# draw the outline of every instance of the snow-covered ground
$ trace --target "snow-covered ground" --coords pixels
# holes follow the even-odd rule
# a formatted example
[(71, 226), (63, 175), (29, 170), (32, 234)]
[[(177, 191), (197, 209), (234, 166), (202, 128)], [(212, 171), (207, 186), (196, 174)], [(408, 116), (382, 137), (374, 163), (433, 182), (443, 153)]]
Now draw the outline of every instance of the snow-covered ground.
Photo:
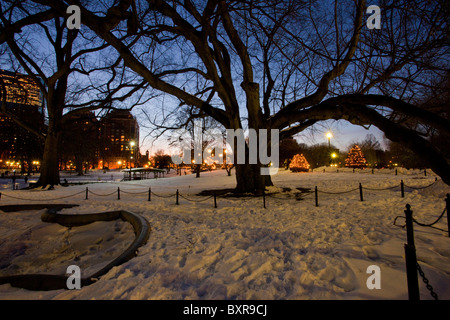
[[(122, 209), (141, 214), (150, 222), (152, 230), (148, 243), (140, 249), (137, 256), (126, 263), (114, 268), (95, 283), (77, 290), (61, 290), (38, 292), (15, 288), (8, 284), (0, 286), (0, 299), (288, 299), (408, 299), (404, 253), (406, 230), (393, 224), (395, 217), (404, 215), (405, 204), (410, 203), (416, 221), (431, 224), (445, 209), (445, 197), (450, 188), (439, 180), (428, 188), (410, 189), (432, 184), (436, 179), (430, 170), (426, 176), (420, 171), (398, 169), (398, 176), (392, 170), (356, 171), (327, 168), (325, 174), (322, 169), (307, 173), (292, 173), (282, 169), (272, 179), (276, 187), (268, 188), (265, 209), (262, 197), (218, 197), (216, 209), (212, 198), (197, 195), (204, 190), (234, 188), (235, 176), (228, 177), (225, 171), (202, 172), (200, 179), (192, 174), (140, 181), (97, 183), (67, 187), (58, 186), (53, 190), (2, 190), (0, 205), (27, 203), (72, 203), (81, 206), (62, 210), (61, 213), (92, 213)], [(0, 275), (31, 273), (63, 273), (68, 265), (75, 264), (87, 275), (120, 253), (134, 237), (131, 227), (123, 221), (103, 222), (69, 229), (61, 226), (40, 222), (41, 211), (23, 211), (15, 213), (0, 213)], [(450, 299), (450, 239), (447, 232), (414, 224), (418, 261), (439, 299)], [(368, 289), (366, 283), (369, 276), (366, 269), (373, 264), (380, 268), (381, 289)], [(420, 277), (421, 299), (433, 299)], [(447, 219), (445, 215), (435, 226), (447, 231)], [(319, 206), (315, 207), (314, 192), (315, 185), (319, 191)], [(405, 182), (405, 198), (401, 197), (400, 180)], [(364, 201), (360, 201), (359, 182), (363, 185)], [(176, 189), (180, 191), (179, 206), (175, 202)], [(147, 194), (150, 186), (153, 193), (150, 203)], [(85, 199), (85, 188), (89, 187), (89, 200)], [(116, 194), (119, 186), (121, 191), (119, 201)], [(405, 219), (399, 218), (396, 223), (402, 225)]]

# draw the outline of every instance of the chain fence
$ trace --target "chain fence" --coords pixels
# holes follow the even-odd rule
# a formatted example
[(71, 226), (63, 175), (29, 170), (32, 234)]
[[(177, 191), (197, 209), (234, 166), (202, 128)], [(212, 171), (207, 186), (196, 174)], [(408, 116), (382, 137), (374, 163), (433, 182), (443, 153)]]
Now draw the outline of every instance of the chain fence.
[(434, 299), (435, 300), (439, 300), (438, 297), (439, 296), (435, 293), (433, 288), (429, 282), (429, 281), (426, 277), (423, 271), (418, 263), (416, 263), (416, 267), (420, 276), (421, 276), (423, 281), (425, 284), (427, 289), (430, 293), (430, 294)]
[(20, 197), (13, 196), (9, 194), (1, 193), (0, 191), (0, 201), (2, 197), (2, 196), (18, 200), (33, 201), (50, 201), (64, 199), (74, 197), (80, 194), (85, 193), (85, 191), (81, 191), (76, 193), (68, 195), (55, 198), (48, 198), (36, 199), (32, 199)]
[(373, 174), (398, 175), (421, 176), (436, 176), (435, 172), (425, 169), (415, 169), (393, 168), (387, 169), (365, 168), (338, 168), (334, 169), (330, 168), (318, 168), (310, 170), (313, 172), (334, 173), (343, 173), (366, 174)]
[[(214, 200), (214, 207), (217, 208), (217, 198), (240, 199), (237, 197), (230, 197), (227, 193), (220, 195), (214, 190), (208, 195), (181, 194), (177, 188), (176, 193), (163, 194), (153, 192), (150, 187), (146, 191), (120, 189), (120, 187), (111, 192), (105, 193), (101, 193), (95, 192), (86, 187), (86, 189), (71, 194), (53, 198), (42, 197), (37, 199), (18, 196), (19, 191), (14, 191), (14, 195), (8, 192), (0, 192), (0, 201), (3, 197), (25, 201), (51, 201), (76, 197), (85, 194), (85, 199), (88, 200), (90, 195), (97, 197), (109, 197), (116, 194), (119, 201), (121, 198), (120, 193), (133, 196), (140, 195), (148, 195), (147, 201), (151, 201), (152, 195), (163, 199), (176, 198), (176, 205), (179, 205), (179, 197), (187, 201), (196, 203), (205, 202), (213, 198)], [(402, 197), (404, 197), (404, 187), (416, 190), (425, 189), (435, 185), (438, 180), (437, 177), (433, 183), (423, 186), (412, 186), (404, 184), (403, 180), (398, 184), (382, 188), (366, 187), (360, 183), (358, 187), (343, 191), (319, 190), (316, 185), (313, 191), (307, 188), (301, 188), (298, 193), (286, 192), (282, 197), (280, 193), (263, 192), (259, 195), (252, 195), (248, 194), (242, 197), (247, 202), (249, 197), (263, 198), (263, 205), (266, 209), (266, 197), (284, 201), (293, 199), (298, 200), (302, 200), (314, 194), (315, 198), (316, 206), (318, 206), (318, 197), (319, 193), (333, 195), (347, 194), (359, 190), (360, 196), (360, 200), (363, 201), (363, 190), (378, 191), (383, 191), (395, 189), (400, 187)], [(408, 204), (405, 212), (411, 215), (410, 224), (415, 223), (423, 227), (431, 227), (443, 231), (447, 231), (450, 238), (450, 220), (448, 215), (450, 204), (450, 194), (447, 194), (446, 203), (446, 207), (435, 221), (431, 223), (422, 223), (411, 217), (413, 212), (409, 210), (410, 206)], [(408, 250), (412, 247), (414, 251), (413, 255), (404, 254), (409, 265), (411, 270), (413, 267), (423, 280), (432, 297), (437, 300), (438, 297), (425, 275), (416, 258), (414, 243)], [(435, 226), (443, 217), (447, 211), (448, 231)], [(398, 215), (394, 221), (394, 225), (408, 228), (408, 214), (406, 217), (407, 224), (403, 225), (397, 225), (397, 219), (403, 217)]]
[(217, 198), (225, 198), (233, 200), (238, 200), (241, 198), (263, 198), (264, 209), (266, 206), (266, 197), (281, 201), (300, 200), (304, 200), (308, 197), (314, 194), (316, 207), (319, 207), (319, 194), (330, 195), (334, 196), (338, 195), (351, 193), (359, 190), (360, 200), (363, 201), (363, 190), (376, 191), (374, 192), (392, 190), (400, 187), (401, 193), (401, 197), (404, 197), (405, 189), (419, 190), (428, 188), (434, 185), (439, 180), (435, 177), (435, 181), (425, 186), (413, 186), (404, 184), (403, 180), (398, 184), (382, 188), (364, 186), (360, 183), (358, 187), (340, 191), (319, 189), (316, 185), (313, 191), (309, 188), (299, 188), (300, 192), (291, 192), (291, 188), (288, 192), (263, 192), (257, 195), (247, 194), (241, 197), (237, 197), (221, 194), (220, 189), (216, 192), (212, 190), (210, 195), (204, 196), (196, 194), (181, 194), (178, 189), (175, 193), (166, 194), (153, 192), (150, 187), (146, 191), (121, 189), (120, 187), (113, 191), (105, 193), (94, 192), (88, 187), (84, 190), (71, 194), (53, 198), (31, 198), (23, 197), (18, 195), (18, 190), (13, 191), (13, 193), (7, 192), (0, 192), (0, 201), (3, 197), (17, 200), (30, 201), (51, 201), (76, 197), (84, 193), (86, 200), (90, 199), (89, 195), (96, 197), (110, 197), (116, 194), (119, 201), (122, 194), (133, 196), (140, 195), (148, 195), (147, 201), (151, 201), (152, 196), (164, 199), (175, 198), (177, 206), (180, 198), (190, 202), (206, 202), (214, 197), (214, 206), (217, 207)]
[[(413, 217), (411, 214), (411, 219), (414, 223), (423, 227), (429, 227), (442, 231), (447, 232), (449, 237), (450, 237), (450, 218), (448, 212), (449, 214), (450, 200), (450, 194), (447, 194), (446, 199), (445, 198), (446, 205), (442, 212), (436, 219), (436, 220), (430, 223), (424, 223), (420, 222)], [(446, 230), (441, 228), (435, 227), (435, 224), (442, 220), (446, 212), (447, 214), (447, 219), (448, 229)], [(408, 219), (404, 216), (396, 216), (394, 220), (393, 224), (399, 227), (405, 228), (407, 224), (401, 225), (397, 225), (397, 219), (400, 218)]]
[[(405, 245), (405, 260), (407, 273), (408, 291), (410, 300), (418, 300), (420, 299), (417, 275), (418, 273), (423, 281), (427, 289), (434, 300), (438, 300), (438, 296), (431, 285), (423, 270), (417, 261), (415, 244), (414, 241), (414, 231), (413, 225), (416, 224), (423, 227), (431, 227), (447, 233), (450, 238), (450, 217), (449, 213), (450, 209), (450, 194), (447, 194), (445, 199), (446, 205), (444, 209), (437, 219), (431, 223), (422, 223), (416, 220), (413, 216), (413, 212), (409, 204), (406, 205), (405, 216), (399, 216), (395, 217), (393, 224), (399, 227), (406, 228), (407, 242)], [(447, 230), (433, 226), (441, 220), (447, 211)], [(405, 225), (397, 225), (397, 218), (405, 218)]]

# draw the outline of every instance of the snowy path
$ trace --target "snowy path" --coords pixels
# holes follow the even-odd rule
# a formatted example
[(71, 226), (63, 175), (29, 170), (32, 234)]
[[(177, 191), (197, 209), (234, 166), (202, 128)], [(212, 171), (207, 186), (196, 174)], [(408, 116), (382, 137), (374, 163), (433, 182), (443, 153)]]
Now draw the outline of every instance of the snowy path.
[[(403, 214), (406, 203), (410, 203), (416, 219), (427, 223), (435, 220), (445, 207), (444, 196), (450, 189), (440, 181), (428, 188), (415, 190), (407, 188), (403, 199), (400, 195), (400, 187), (382, 191), (364, 190), (364, 201), (360, 201), (358, 191), (336, 195), (319, 193), (319, 207), (315, 206), (313, 193), (299, 202), (292, 193), (285, 201), (286, 194), (266, 198), (266, 210), (260, 198), (218, 198), (218, 208), (214, 208), (212, 199), (202, 202), (190, 202), (180, 197), (180, 205), (175, 205), (175, 197), (165, 198), (153, 197), (150, 203), (145, 192), (150, 186), (155, 194), (171, 196), (179, 189), (180, 193), (191, 199), (202, 190), (232, 188), (235, 183), (234, 177), (227, 177), (224, 171), (203, 173), (199, 179), (192, 175), (152, 180), (87, 185), (96, 194), (108, 194), (118, 189), (141, 194), (122, 193), (119, 201), (115, 193), (104, 197), (90, 195), (86, 201), (82, 192), (87, 186), (59, 187), (52, 191), (4, 191), (0, 204), (21, 203), (5, 194), (36, 200), (49, 199), (80, 193), (76, 196), (52, 202), (81, 204), (79, 208), (63, 209), (63, 213), (88, 213), (122, 209), (142, 214), (152, 225), (152, 233), (148, 242), (134, 259), (113, 269), (95, 284), (74, 291), (62, 290), (46, 292), (33, 292), (4, 285), (0, 287), (0, 299), (231, 299), (408, 299), (403, 248), (406, 239), (405, 230), (393, 224), (395, 217)], [(402, 178), (407, 186), (425, 186), (434, 182), (434, 176), (413, 175), (408, 172), (396, 176), (392, 174), (332, 173), (311, 173), (295, 174), (281, 170), (273, 179), (276, 188), (269, 188), (269, 192), (285, 187), (296, 193), (298, 188), (318, 189), (337, 192), (357, 188), (360, 183), (364, 186), (380, 189), (398, 185)], [(445, 232), (415, 225), (417, 254), (420, 265), (440, 299), (450, 299), (450, 239)], [(20, 245), (25, 256), (15, 263), (18, 270), (23, 270), (24, 257), (28, 255), (27, 268), (39, 271), (42, 265), (35, 247), (41, 227), (33, 226), (39, 224), (37, 213), (22, 212), (20, 219), (10, 214), (0, 214), (0, 256), (18, 248), (11, 241), (11, 233), (24, 233), (24, 220), (29, 224), (31, 236)], [(378, 265), (381, 271), (381, 290), (369, 290), (366, 285), (368, 265)], [(85, 231), (99, 251), (115, 249), (121, 241), (99, 241), (98, 228)], [(67, 231), (59, 230), (46, 230), (47, 241), (62, 241)], [(83, 262), (101, 263), (101, 254), (80, 257)], [(46, 255), (61, 261), (61, 250), (47, 250)], [(432, 299), (420, 278), (421, 299)], [(436, 226), (446, 229), (446, 218)], [(101, 238), (107, 239), (110, 232), (105, 229)]]

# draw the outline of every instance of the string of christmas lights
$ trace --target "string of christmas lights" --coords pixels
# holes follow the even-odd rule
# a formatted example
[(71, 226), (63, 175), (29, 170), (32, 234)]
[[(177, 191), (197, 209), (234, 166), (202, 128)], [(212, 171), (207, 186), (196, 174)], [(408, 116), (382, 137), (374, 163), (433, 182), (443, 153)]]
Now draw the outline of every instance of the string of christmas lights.
[(293, 172), (308, 172), (310, 167), (309, 163), (303, 155), (304, 154), (295, 154), (289, 166), (290, 170)]
[(362, 151), (358, 145), (354, 145), (356, 146), (352, 147), (348, 154), (347, 158), (345, 160), (345, 165), (346, 167), (355, 168), (363, 168), (367, 167), (367, 162), (364, 155)]

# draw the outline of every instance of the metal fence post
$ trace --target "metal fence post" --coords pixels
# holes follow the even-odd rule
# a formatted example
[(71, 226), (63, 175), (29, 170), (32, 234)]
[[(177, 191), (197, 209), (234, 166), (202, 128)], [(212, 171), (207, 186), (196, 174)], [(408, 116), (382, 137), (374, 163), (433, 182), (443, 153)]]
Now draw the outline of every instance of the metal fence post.
[(404, 183), (402, 179), (401, 181), (401, 196), (403, 199), (404, 195)]
[(411, 210), (411, 206), (408, 204), (406, 204), (405, 217), (406, 215), (406, 222), (407, 240), (407, 244), (413, 246), (415, 246), (414, 240), (413, 221), (412, 215), (413, 211)]
[(179, 191), (177, 188), (176, 195), (176, 205), (179, 205)]
[(450, 208), (450, 194), (448, 193), (447, 193), (445, 201), (446, 201), (447, 220), (448, 226), (448, 234), (450, 238), (450, 212), (449, 214)]
[(148, 197), (148, 201), (151, 201), (151, 188), (149, 188)]
[(88, 187), (86, 187), (86, 194), (85, 199), (88, 200)]
[(363, 190), (362, 185), (363, 184), (359, 183), (360, 197), (360, 201), (363, 201)]
[(404, 244), (406, 264), (407, 281), (408, 289), (408, 294), (409, 300), (416, 300), (416, 301), (420, 300), (420, 297), (418, 283), (417, 268), (417, 264), (415, 248), (407, 244)]
[(414, 239), (412, 211), (410, 210), (411, 206), (407, 203), (405, 212), (406, 218), (407, 244), (404, 245), (405, 251), (406, 267), (408, 290), (409, 300), (420, 300), (419, 288), (418, 284), (417, 263), (416, 252), (414, 243)]
[(315, 188), (315, 205), (316, 207), (320, 206), (318, 204), (318, 189), (316, 185)]
[(214, 200), (214, 208), (218, 208), (217, 207), (216, 192), (213, 192)]
[(263, 207), (266, 208), (266, 203), (265, 192), (263, 189)]

